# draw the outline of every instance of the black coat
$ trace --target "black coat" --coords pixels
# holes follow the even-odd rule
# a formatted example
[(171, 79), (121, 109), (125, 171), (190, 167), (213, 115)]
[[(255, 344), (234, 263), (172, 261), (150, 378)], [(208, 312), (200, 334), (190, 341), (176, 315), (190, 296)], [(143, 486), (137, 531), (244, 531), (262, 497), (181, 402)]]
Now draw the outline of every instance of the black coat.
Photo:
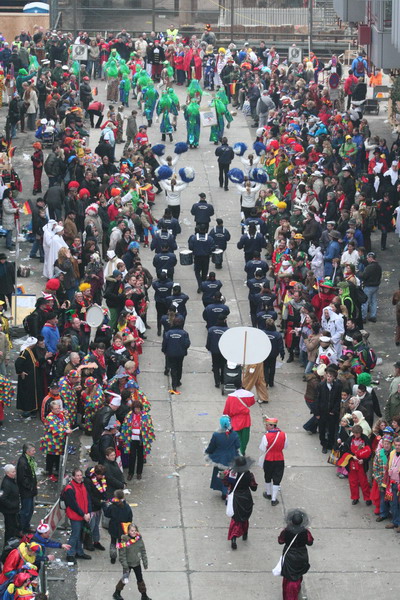
[(85, 473), (84, 484), (90, 497), (93, 511), (97, 511), (101, 510), (103, 504), (106, 498), (106, 492), (100, 492), (93, 483), (91, 477), (90, 473), (91, 467), (89, 467)]
[(14, 283), (15, 285), (15, 263), (7, 261), (3, 264), (0, 263), (0, 294), (5, 295), (13, 294), (15, 291)]
[(0, 499), (0, 512), (10, 515), (18, 513), (20, 508), (19, 493), (18, 485), (16, 479), (11, 478), (7, 475), (5, 475), (2, 481), (0, 488), (3, 493)]
[(19, 459), (17, 465), (17, 483), (21, 499), (28, 498), (34, 498), (37, 494), (37, 480), (36, 475), (34, 475), (30, 466), (27, 458), (25, 454), (22, 454)]
[(131, 508), (127, 502), (124, 500), (121, 502), (115, 502), (110, 504), (104, 511), (105, 516), (110, 519), (109, 526), (109, 533), (111, 537), (119, 539), (124, 532), (121, 525), (123, 523), (132, 522), (132, 512)]
[(107, 485), (106, 498), (111, 499), (117, 489), (123, 489), (125, 485), (125, 482), (123, 473), (115, 460), (111, 461), (106, 458), (103, 464), (106, 470), (105, 477), (106, 477)]
[(104, 296), (108, 308), (116, 308), (120, 311), (124, 308), (126, 297), (124, 293), (119, 293), (121, 282), (111, 277), (106, 277), (106, 286)]
[(108, 406), (104, 406), (98, 410), (94, 416), (93, 421), (92, 436), (94, 443), (100, 439), (101, 435), (105, 428), (108, 424), (111, 418), (114, 414), (114, 411)]
[(332, 384), (331, 390), (330, 391), (325, 381), (320, 383), (317, 389), (317, 396), (315, 406), (315, 415), (326, 419), (330, 413), (338, 417), (339, 417), (341, 401), (342, 382), (335, 380)]

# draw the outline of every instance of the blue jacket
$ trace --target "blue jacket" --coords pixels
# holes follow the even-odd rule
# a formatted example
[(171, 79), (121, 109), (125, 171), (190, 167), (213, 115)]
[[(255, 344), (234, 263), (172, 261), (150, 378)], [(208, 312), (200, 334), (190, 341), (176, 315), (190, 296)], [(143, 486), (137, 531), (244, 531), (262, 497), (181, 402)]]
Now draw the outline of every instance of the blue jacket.
[(51, 539), (42, 537), (38, 532), (35, 532), (31, 541), (33, 542), (37, 542), (39, 544), (44, 548), (58, 548), (58, 549), (62, 547), (61, 543)]
[(264, 277), (267, 273), (269, 268), (267, 262), (261, 259), (252, 259), (247, 262), (246, 261), (245, 269), (244, 269), (247, 274), (247, 279), (251, 279), (254, 277), (255, 271), (260, 268), (263, 272)]
[(172, 285), (173, 287), (173, 282), (169, 280), (163, 280), (165, 281), (158, 280), (152, 281), (152, 286), (155, 292), (154, 297), (154, 301), (157, 303), (166, 304), (166, 298), (171, 295)]
[(160, 253), (163, 246), (166, 245), (168, 246), (170, 252), (174, 252), (177, 248), (177, 243), (176, 245), (175, 237), (171, 234), (160, 231), (152, 238), (150, 249), (156, 251), (156, 253)]
[(162, 351), (166, 356), (173, 357), (183, 357), (187, 355), (187, 351), (190, 346), (190, 339), (188, 334), (185, 330), (177, 328), (172, 328), (164, 334), (162, 345)]
[(197, 233), (190, 236), (188, 240), (188, 245), (189, 249), (193, 251), (193, 256), (209, 256), (214, 249), (215, 245), (214, 239), (207, 234)]
[(260, 294), (261, 289), (265, 286), (263, 285), (265, 285), (269, 287), (269, 281), (265, 278), (259, 279), (254, 277), (254, 278), (248, 280), (247, 283), (247, 287), (249, 288), (249, 292), (248, 297), (250, 303), (254, 303), (255, 297), (256, 295)]
[(219, 249), (226, 250), (227, 246), (227, 243), (231, 238), (230, 232), (226, 228), (222, 226), (217, 226), (210, 230), (209, 234), (214, 240), (215, 244)]
[(220, 280), (207, 280), (201, 283), (201, 290), (203, 294), (202, 299), (204, 306), (212, 303), (216, 292), (220, 291), (223, 285)]
[(163, 218), (158, 221), (157, 225), (160, 230), (164, 224), (167, 228), (169, 232), (170, 231), (174, 237), (181, 233), (181, 227), (177, 218), (172, 217), (170, 218)]
[(248, 217), (242, 224), (242, 233), (244, 233), (244, 227), (247, 226), (247, 227), (252, 223), (259, 227), (259, 230), (262, 235), (264, 235), (267, 233), (267, 229), (266, 222), (261, 219), (262, 218), (254, 217)]
[(230, 313), (229, 307), (219, 302), (217, 303), (210, 304), (206, 306), (203, 312), (203, 319), (206, 321), (207, 327), (211, 327), (217, 325), (217, 320), (222, 314), (226, 318)]
[(324, 261), (331, 262), (334, 258), (338, 258), (342, 255), (341, 254), (340, 246), (338, 242), (334, 240), (332, 240), (328, 245), (324, 257)]
[(58, 328), (45, 325), (41, 330), (41, 334), (44, 338), (47, 351), (51, 352), (55, 355), (57, 351), (57, 345), (60, 338), (60, 334)]
[(275, 322), (277, 319), (277, 315), (276, 311), (272, 308), (270, 309), (264, 310), (257, 312), (256, 317), (256, 322), (258, 329), (265, 331), (266, 327), (266, 320), (272, 318)]
[(281, 357), (282, 360), (285, 354), (284, 349), (283, 338), (281, 333), (277, 331), (265, 331), (265, 332), (269, 339), (271, 343), (272, 348), (269, 357), (276, 358), (279, 354)]
[[(353, 72), (353, 73), (357, 78), (361, 77), (365, 77), (365, 76), (368, 72), (368, 65), (366, 60), (361, 57), (358, 57), (353, 60), (351, 68), (352, 68)], [(360, 66), (360, 73), (357, 69), (357, 68), (361, 62), (363, 68), (362, 72)]]
[(220, 339), (224, 332), (228, 330), (228, 326), (212, 326), (208, 328), (208, 332), (206, 344), (206, 349), (213, 354), (221, 354), (218, 344)]
[(209, 224), (212, 216), (214, 215), (214, 207), (210, 204), (205, 201), (201, 201), (192, 205), (191, 213), (194, 217), (196, 224)]
[(266, 241), (263, 235), (257, 232), (255, 236), (253, 237), (246, 233), (247, 234), (242, 235), (237, 245), (237, 249), (244, 249), (245, 254), (250, 254), (254, 252), (260, 252), (264, 248), (266, 248)]
[(212, 436), (209, 444), (205, 452), (214, 463), (228, 467), (239, 453), (240, 441), (237, 431), (231, 430), (227, 434), (225, 431), (219, 432), (214, 432)]
[(168, 308), (173, 304), (177, 305), (177, 310), (178, 314), (179, 314), (186, 318), (187, 313), (186, 306), (186, 302), (190, 299), (188, 298), (190, 297), (183, 293), (180, 293), (182, 294), (168, 296), (166, 299), (167, 308)]
[(168, 271), (168, 276), (172, 278), (174, 273), (174, 268), (177, 263), (177, 258), (173, 252), (158, 252), (154, 257), (153, 261), (153, 265), (155, 268), (158, 277), (160, 272), (164, 269)]

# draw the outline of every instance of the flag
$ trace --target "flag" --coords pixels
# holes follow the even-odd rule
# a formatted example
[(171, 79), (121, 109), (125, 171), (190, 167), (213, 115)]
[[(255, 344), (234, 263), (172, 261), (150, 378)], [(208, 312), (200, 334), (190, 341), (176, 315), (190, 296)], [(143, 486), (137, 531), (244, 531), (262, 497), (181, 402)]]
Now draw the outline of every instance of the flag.
[(25, 201), (24, 206), (23, 204), (23, 209), (22, 209), (24, 214), (27, 215), (31, 215), (32, 213), (31, 207), (29, 203), (29, 201)]

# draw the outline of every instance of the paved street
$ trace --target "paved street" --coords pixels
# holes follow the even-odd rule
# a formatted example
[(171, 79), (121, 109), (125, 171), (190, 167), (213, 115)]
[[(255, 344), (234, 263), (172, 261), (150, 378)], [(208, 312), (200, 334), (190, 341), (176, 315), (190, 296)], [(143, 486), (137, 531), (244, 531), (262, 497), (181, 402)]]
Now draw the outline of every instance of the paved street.
[[(308, 414), (303, 397), (302, 372), (297, 362), (279, 367), (269, 405), (253, 407), (251, 438), (247, 453), (257, 461), (259, 454), (258, 448), (263, 431), (262, 413), (279, 418), (279, 426), (288, 433), (289, 446), (285, 454), (286, 468), (279, 505), (273, 508), (263, 497), (263, 472), (255, 463), (253, 471), (260, 488), (255, 494), (248, 541), (239, 540), (237, 552), (232, 551), (226, 538), (229, 523), (220, 494), (209, 489), (212, 468), (204, 461), (204, 449), (218, 424), (225, 400), (214, 386), (210, 358), (205, 348), (206, 330), (201, 315), (203, 308), (192, 268), (177, 266), (175, 279), (190, 297), (186, 326), (192, 345), (184, 364), (182, 395), (172, 397), (168, 395), (169, 381), (163, 374), (164, 358), (160, 351), (161, 340), (156, 334), (154, 306), (150, 310), (150, 329), (140, 363), (140, 385), (151, 400), (156, 439), (141, 480), (131, 482), (129, 499), (147, 548), (150, 569), (144, 574), (148, 592), (152, 600), (209, 600), (276, 599), (281, 597), (281, 579), (270, 574), (280, 554), (277, 537), (284, 523), (284, 512), (299, 505), (309, 513), (315, 544), (309, 551), (311, 570), (305, 577), (302, 595), (310, 600), (341, 600), (354, 593), (366, 600), (390, 593), (396, 589), (400, 567), (396, 559), (400, 536), (377, 523), (371, 509), (362, 502), (357, 506), (351, 506), (347, 482), (336, 478), (334, 468), (327, 464), (316, 437), (306, 435), (302, 428)], [(205, 192), (232, 235), (220, 276), (224, 286), (222, 291), (230, 308), (229, 327), (249, 323), (247, 289), (244, 282), (243, 255), (235, 246), (239, 236), (239, 197), (232, 185), (228, 193), (219, 189), (214, 145), (208, 141), (209, 130), (203, 129), (198, 150), (192, 150), (181, 158), (179, 166), (194, 166), (197, 179), (184, 191), (181, 216), (183, 233), (178, 237), (179, 247), (186, 246), (194, 225), (189, 209), (200, 191)], [(386, 380), (398, 355), (393, 339), (394, 315), (390, 299), (398, 280), (398, 242), (392, 233), (387, 252), (378, 254), (386, 273), (379, 300), (378, 323), (368, 325), (373, 345), (384, 362), (375, 371), (380, 373), (379, 398), (384, 401), (388, 384)], [(77, 583), (77, 596), (88, 600), (110, 598), (121, 571), (119, 564), (110, 565), (107, 552), (95, 552), (92, 561), (80, 562)], [(18, 135), (15, 164), (24, 182), (23, 199), (30, 197), (31, 162), (23, 159), (23, 153), (30, 154), (32, 134)], [(242, 141), (251, 146), (253, 133), (240, 113), (235, 118), (227, 134), (230, 142)], [(23, 261), (33, 267), (35, 275), (22, 281), (27, 291), (37, 293), (43, 288), (39, 261)], [(8, 418), (0, 437), (2, 457), (7, 448), (7, 462), (16, 445), (5, 441), (15, 434), (14, 420)], [(39, 427), (32, 423), (17, 426), (18, 435), (40, 437)], [(370, 119), (374, 133), (385, 134), (390, 144), (390, 132), (384, 130), (383, 117)], [(139, 598), (136, 585), (132, 580), (123, 593), (124, 598)], [(158, 144), (161, 136), (157, 123), (149, 131), (150, 142)], [(175, 141), (185, 140), (184, 120), (180, 115)], [(150, 268), (153, 254), (149, 249), (140, 249), (144, 265)], [(154, 214), (160, 218), (165, 205), (163, 196), (158, 194)], [(82, 438), (81, 457), (86, 461), (89, 439)], [(96, 129), (89, 146), (96, 147), (98, 133)], [(102, 542), (108, 544), (108, 533), (103, 529)], [(104, 87), (100, 85), (100, 99), (104, 99)], [(5, 111), (3, 107), (0, 122), (4, 125)], [(184, 90), (177, 88), (182, 102)], [(173, 144), (167, 143), (167, 149), (173, 150)]]

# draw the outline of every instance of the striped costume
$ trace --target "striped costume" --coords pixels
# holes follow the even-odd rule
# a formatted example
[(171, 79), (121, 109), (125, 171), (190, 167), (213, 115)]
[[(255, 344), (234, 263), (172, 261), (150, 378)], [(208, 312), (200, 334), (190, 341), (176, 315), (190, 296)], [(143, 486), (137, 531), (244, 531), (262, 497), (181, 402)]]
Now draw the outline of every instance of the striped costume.
[(69, 428), (69, 425), (66, 414), (62, 412), (57, 415), (51, 412), (44, 420), (44, 429), (45, 427), (44, 435), (41, 439), (40, 444), (40, 449), (46, 454), (63, 455), (66, 437), (66, 432)]
[[(141, 417), (141, 430), (140, 434), (143, 447), (143, 454), (145, 458), (151, 451), (151, 446), (155, 438), (154, 428), (151, 416), (142, 410)], [(130, 411), (126, 417), (121, 427), (121, 432), (120, 439), (123, 445), (123, 453), (128, 454), (130, 450), (130, 445), (132, 437), (132, 425), (131, 423), (133, 415), (133, 411)]]
[(77, 416), (77, 397), (75, 389), (72, 386), (67, 376), (60, 378), (59, 383), (59, 389), (60, 397), (62, 401), (64, 410), (67, 412), (71, 426), (75, 424)]

